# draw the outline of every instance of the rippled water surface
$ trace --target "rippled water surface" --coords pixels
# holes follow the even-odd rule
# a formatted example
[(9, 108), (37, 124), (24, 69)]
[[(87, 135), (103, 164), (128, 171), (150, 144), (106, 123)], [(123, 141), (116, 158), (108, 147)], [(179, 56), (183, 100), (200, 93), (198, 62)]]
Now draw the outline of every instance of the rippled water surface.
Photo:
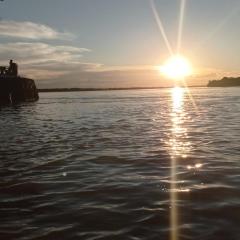
[(166, 239), (229, 240), (240, 238), (240, 88), (199, 88), (187, 90), (176, 88), (175, 89), (85, 92), (67, 93), (41, 93), (39, 102), (4, 107), (0, 111), (0, 239), (16, 239), (20, 240), (37, 239), (81, 239), (85, 240), (108, 239), (115, 240)]

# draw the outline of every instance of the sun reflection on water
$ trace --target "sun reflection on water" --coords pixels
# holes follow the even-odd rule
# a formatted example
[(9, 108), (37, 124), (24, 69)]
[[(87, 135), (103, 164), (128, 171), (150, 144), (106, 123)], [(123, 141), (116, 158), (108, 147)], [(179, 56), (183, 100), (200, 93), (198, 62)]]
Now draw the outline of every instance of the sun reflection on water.
[(171, 162), (171, 180), (170, 193), (171, 209), (170, 216), (171, 236), (171, 240), (178, 240), (178, 213), (177, 208), (178, 192), (189, 192), (189, 189), (184, 189), (178, 186), (177, 185), (178, 181), (177, 176), (177, 159), (182, 158), (187, 158), (188, 154), (190, 150), (190, 142), (186, 141), (187, 135), (187, 130), (184, 126), (184, 120), (186, 117), (186, 113), (184, 110), (184, 104), (185, 88), (176, 87), (171, 90), (172, 104), (172, 109), (170, 117), (171, 117), (172, 126), (171, 137), (169, 141), (170, 148)]
[(183, 88), (179, 87), (176, 87), (172, 89), (172, 96), (173, 108), (174, 112), (178, 111), (177, 112), (181, 111), (181, 110), (183, 103), (184, 92), (185, 92)]
[(172, 109), (171, 113), (170, 118), (172, 125), (171, 137), (169, 141), (170, 147), (170, 151), (171, 157), (180, 157), (185, 158), (187, 157), (190, 150), (191, 145), (189, 141), (186, 141), (188, 135), (187, 133), (187, 129), (184, 125), (184, 122), (187, 117), (187, 114), (184, 109), (184, 99), (186, 91), (184, 88), (176, 87), (174, 88), (173, 88), (171, 93), (172, 97)]

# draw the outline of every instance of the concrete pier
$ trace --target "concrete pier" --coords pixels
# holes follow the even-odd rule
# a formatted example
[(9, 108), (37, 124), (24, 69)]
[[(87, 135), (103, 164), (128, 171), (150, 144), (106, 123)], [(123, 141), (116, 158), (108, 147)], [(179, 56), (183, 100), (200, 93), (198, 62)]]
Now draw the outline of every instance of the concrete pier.
[(14, 104), (22, 102), (28, 102), (37, 101), (39, 98), (38, 91), (35, 84), (34, 80), (17, 76), (16, 77), (12, 76), (0, 76), (0, 107), (1, 105), (10, 104)]

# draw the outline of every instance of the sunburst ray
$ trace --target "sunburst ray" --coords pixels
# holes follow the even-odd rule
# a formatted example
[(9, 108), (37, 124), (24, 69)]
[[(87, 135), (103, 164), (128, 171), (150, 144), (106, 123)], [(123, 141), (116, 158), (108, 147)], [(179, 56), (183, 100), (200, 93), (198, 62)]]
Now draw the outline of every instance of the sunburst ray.
[(163, 38), (165, 44), (171, 56), (172, 54), (173, 56), (173, 52), (172, 48), (168, 39), (164, 28), (160, 17), (157, 11), (156, 7), (155, 2), (154, 0), (150, 0), (151, 9), (152, 9), (154, 16), (155, 19), (161, 34)]

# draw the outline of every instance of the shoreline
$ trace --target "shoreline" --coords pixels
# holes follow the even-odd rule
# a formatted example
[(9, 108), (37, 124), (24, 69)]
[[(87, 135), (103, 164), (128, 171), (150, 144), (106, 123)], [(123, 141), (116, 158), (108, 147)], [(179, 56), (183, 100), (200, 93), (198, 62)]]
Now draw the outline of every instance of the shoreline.
[[(74, 92), (91, 91), (114, 91), (131, 90), (150, 90), (159, 89), (163, 89), (174, 88), (172, 87), (134, 87), (130, 88), (60, 88), (42, 89), (38, 89), (38, 92), (42, 93), (47, 92)], [(187, 86), (190, 88), (195, 88), (208, 87), (203, 85), (198, 85), (196, 86)], [(183, 87), (185, 86), (180, 86)]]

